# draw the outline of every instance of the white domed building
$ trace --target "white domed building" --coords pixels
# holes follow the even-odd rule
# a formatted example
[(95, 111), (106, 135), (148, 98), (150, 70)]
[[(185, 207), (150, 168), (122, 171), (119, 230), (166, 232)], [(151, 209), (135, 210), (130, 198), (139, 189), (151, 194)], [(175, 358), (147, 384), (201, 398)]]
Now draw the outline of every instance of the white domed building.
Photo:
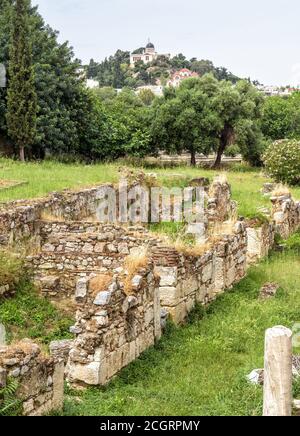
[(131, 53), (130, 58), (130, 64), (133, 68), (136, 63), (141, 61), (145, 64), (149, 64), (160, 56), (165, 56), (169, 58), (172, 56), (168, 54), (161, 55), (156, 52), (154, 44), (149, 41), (151, 40), (149, 40), (146, 46), (141, 53), (134, 53), (136, 52)]

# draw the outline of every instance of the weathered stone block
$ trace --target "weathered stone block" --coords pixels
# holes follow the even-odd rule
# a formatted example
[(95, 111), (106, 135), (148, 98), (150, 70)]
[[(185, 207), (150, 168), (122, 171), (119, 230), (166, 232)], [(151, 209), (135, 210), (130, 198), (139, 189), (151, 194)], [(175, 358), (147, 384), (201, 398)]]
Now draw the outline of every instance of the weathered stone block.
[(87, 289), (88, 287), (87, 282), (88, 284), (88, 279), (84, 277), (78, 280), (76, 284), (75, 297), (77, 299), (81, 298), (85, 298), (87, 294)]
[(179, 303), (180, 299), (180, 292), (177, 287), (159, 287), (161, 307), (162, 306), (175, 306)]
[(163, 287), (172, 287), (177, 285), (177, 267), (157, 267), (155, 268), (155, 272), (160, 278), (160, 286)]
[(112, 293), (108, 291), (102, 291), (104, 292), (99, 292), (96, 297), (93, 303), (94, 304), (98, 306), (104, 306), (108, 305), (111, 299)]
[(99, 362), (93, 362), (86, 365), (78, 364), (72, 364), (70, 367), (69, 377), (72, 381), (76, 382), (83, 382), (89, 385), (99, 385), (100, 383), (100, 375), (101, 363)]

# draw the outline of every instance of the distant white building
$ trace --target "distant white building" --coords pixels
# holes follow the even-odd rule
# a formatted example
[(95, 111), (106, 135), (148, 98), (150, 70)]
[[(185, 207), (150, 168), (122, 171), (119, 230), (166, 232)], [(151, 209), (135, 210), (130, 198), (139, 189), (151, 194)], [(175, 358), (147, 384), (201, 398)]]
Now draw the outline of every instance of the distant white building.
[(131, 53), (130, 58), (130, 64), (132, 68), (134, 67), (137, 62), (143, 62), (144, 64), (148, 64), (155, 60), (160, 56), (164, 56), (168, 58), (172, 58), (170, 54), (165, 54), (161, 55), (156, 52), (154, 44), (149, 41), (148, 43), (141, 53)]
[(261, 85), (257, 87), (259, 91), (263, 92), (265, 95), (270, 96), (282, 96), (282, 97), (291, 95), (294, 92), (299, 91), (299, 87), (295, 88), (294, 86), (293, 88), (289, 87), (269, 86)]
[(99, 87), (99, 82), (96, 80), (92, 79), (88, 79), (87, 78), (86, 83), (87, 88), (92, 89), (100, 88)]

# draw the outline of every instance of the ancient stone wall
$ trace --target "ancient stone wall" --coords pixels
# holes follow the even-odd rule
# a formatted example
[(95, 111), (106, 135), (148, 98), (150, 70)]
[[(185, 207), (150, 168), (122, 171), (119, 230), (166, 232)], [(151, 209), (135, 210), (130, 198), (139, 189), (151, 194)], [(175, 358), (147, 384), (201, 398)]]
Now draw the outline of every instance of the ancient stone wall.
[(246, 256), (247, 248), (246, 231), (243, 223), (237, 223), (233, 235), (225, 236), (203, 255), (199, 256), (186, 256), (171, 249), (156, 249), (154, 253), (155, 263), (155, 273), (160, 279), (159, 290), (161, 305), (170, 315), (175, 323), (180, 323), (184, 321), (191, 310), (195, 307), (196, 303), (206, 304), (215, 299), (217, 295), (226, 289), (230, 289), (235, 283), (244, 277), (246, 270)]
[(116, 275), (103, 286), (103, 278), (96, 277), (89, 282), (88, 286), (81, 294), (77, 295), (78, 309), (76, 315), (76, 323), (73, 328), (76, 338), (70, 352), (67, 368), (67, 378), (74, 384), (102, 385), (107, 383), (118, 371), (133, 361), (144, 351), (155, 343), (161, 337), (160, 310), (159, 292), (157, 285), (157, 281), (152, 272), (153, 267), (151, 266), (139, 271), (132, 279), (131, 295), (126, 295), (124, 288), (124, 282)]
[(274, 244), (275, 232), (275, 228), (274, 224), (269, 223), (265, 223), (257, 228), (257, 226), (251, 227), (247, 227), (247, 260), (248, 264), (254, 263), (268, 255), (269, 251), (273, 248)]
[[(247, 261), (253, 261), (267, 254), (274, 242), (275, 232), (286, 238), (300, 226), (300, 204), (293, 201), (290, 196), (272, 197), (273, 210), (271, 215), (274, 222), (246, 229), (245, 223), (237, 222), (231, 234), (215, 238), (213, 245), (203, 254), (189, 256), (163, 244), (161, 239), (148, 233), (144, 227), (127, 227), (115, 224), (111, 225), (99, 224), (93, 221), (104, 186), (75, 193), (54, 194), (47, 199), (23, 203), (15, 201), (0, 210), (0, 244), (5, 246), (33, 238), (37, 253), (29, 256), (27, 262), (43, 295), (55, 299), (68, 297), (76, 303), (76, 324), (70, 329), (76, 339), (52, 344), (52, 357), (43, 357), (35, 344), (25, 352), (14, 347), (0, 348), (0, 379), (5, 380), (12, 375), (20, 379), (20, 390), (18, 395), (24, 400), (24, 415), (46, 413), (61, 403), (61, 397), (54, 386), (61, 386), (61, 375), (67, 361), (66, 374), (73, 385), (105, 385), (121, 368), (125, 367), (159, 339), (168, 313), (175, 323), (183, 322), (196, 303), (207, 304), (245, 276)], [(209, 222), (221, 222), (235, 215), (235, 203), (230, 200), (230, 186), (220, 179), (214, 182), (208, 193), (207, 216)], [(125, 261), (142, 246), (147, 248), (148, 263), (132, 272)], [(4, 294), (10, 290), (3, 287)]]
[(300, 202), (293, 200), (291, 194), (282, 195), (271, 197), (272, 206), (271, 217), (271, 222), (267, 222), (259, 226), (255, 225), (249, 226), (247, 228), (247, 258), (249, 264), (253, 263), (262, 258), (268, 255), (269, 251), (274, 247), (275, 236), (278, 235), (284, 239), (288, 238), (292, 234), (300, 227)]
[(117, 225), (106, 225), (89, 222), (45, 222), (39, 221), (40, 232), (40, 252), (34, 256), (29, 256), (26, 263), (34, 272), (35, 280), (43, 295), (53, 298), (70, 297), (75, 295), (78, 286), (82, 287), (84, 282), (88, 281), (90, 277), (96, 274), (117, 273), (121, 270), (125, 259), (131, 253), (143, 245), (149, 248), (159, 243), (159, 238), (152, 237), (144, 227), (121, 227)]
[(15, 345), (5, 346), (0, 346), (0, 388), (5, 388), (10, 378), (17, 381), (16, 399), (20, 399), (22, 409), (24, 415), (36, 416), (46, 414), (52, 411), (57, 411), (62, 409), (63, 403), (64, 379), (64, 363), (57, 359), (43, 355), (39, 346), (30, 341), (25, 340)]
[(55, 217), (63, 220), (79, 220), (95, 215), (100, 200), (103, 196), (103, 190), (109, 185), (103, 185), (93, 188), (87, 189), (77, 192), (66, 191), (61, 193), (53, 193), (48, 198), (24, 201), (16, 201), (1, 205), (0, 212), (0, 245), (4, 246), (22, 242), (27, 239), (32, 238), (39, 237), (39, 220), (44, 217)]
[(272, 217), (275, 223), (275, 233), (277, 233), (283, 238), (287, 238), (300, 227), (300, 201), (297, 202), (293, 200), (291, 194), (281, 195), (282, 196), (271, 197), (272, 207)]
[(220, 177), (216, 177), (210, 187), (208, 193), (207, 208), (206, 213), (210, 222), (223, 222), (229, 219), (233, 218), (237, 211), (237, 206), (236, 202), (231, 200), (231, 188), (228, 182)]

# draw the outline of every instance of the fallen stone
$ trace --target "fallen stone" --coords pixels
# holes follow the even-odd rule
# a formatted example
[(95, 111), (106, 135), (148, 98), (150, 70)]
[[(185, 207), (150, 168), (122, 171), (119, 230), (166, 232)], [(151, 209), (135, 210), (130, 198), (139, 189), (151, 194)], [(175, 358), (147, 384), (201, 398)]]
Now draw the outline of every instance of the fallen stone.
[(266, 283), (261, 289), (260, 291), (259, 298), (265, 300), (271, 298), (275, 296), (280, 286), (278, 284), (274, 283)]
[(263, 385), (264, 381), (264, 369), (254, 369), (251, 373), (247, 375), (247, 377), (248, 381), (252, 384), (259, 385)]

